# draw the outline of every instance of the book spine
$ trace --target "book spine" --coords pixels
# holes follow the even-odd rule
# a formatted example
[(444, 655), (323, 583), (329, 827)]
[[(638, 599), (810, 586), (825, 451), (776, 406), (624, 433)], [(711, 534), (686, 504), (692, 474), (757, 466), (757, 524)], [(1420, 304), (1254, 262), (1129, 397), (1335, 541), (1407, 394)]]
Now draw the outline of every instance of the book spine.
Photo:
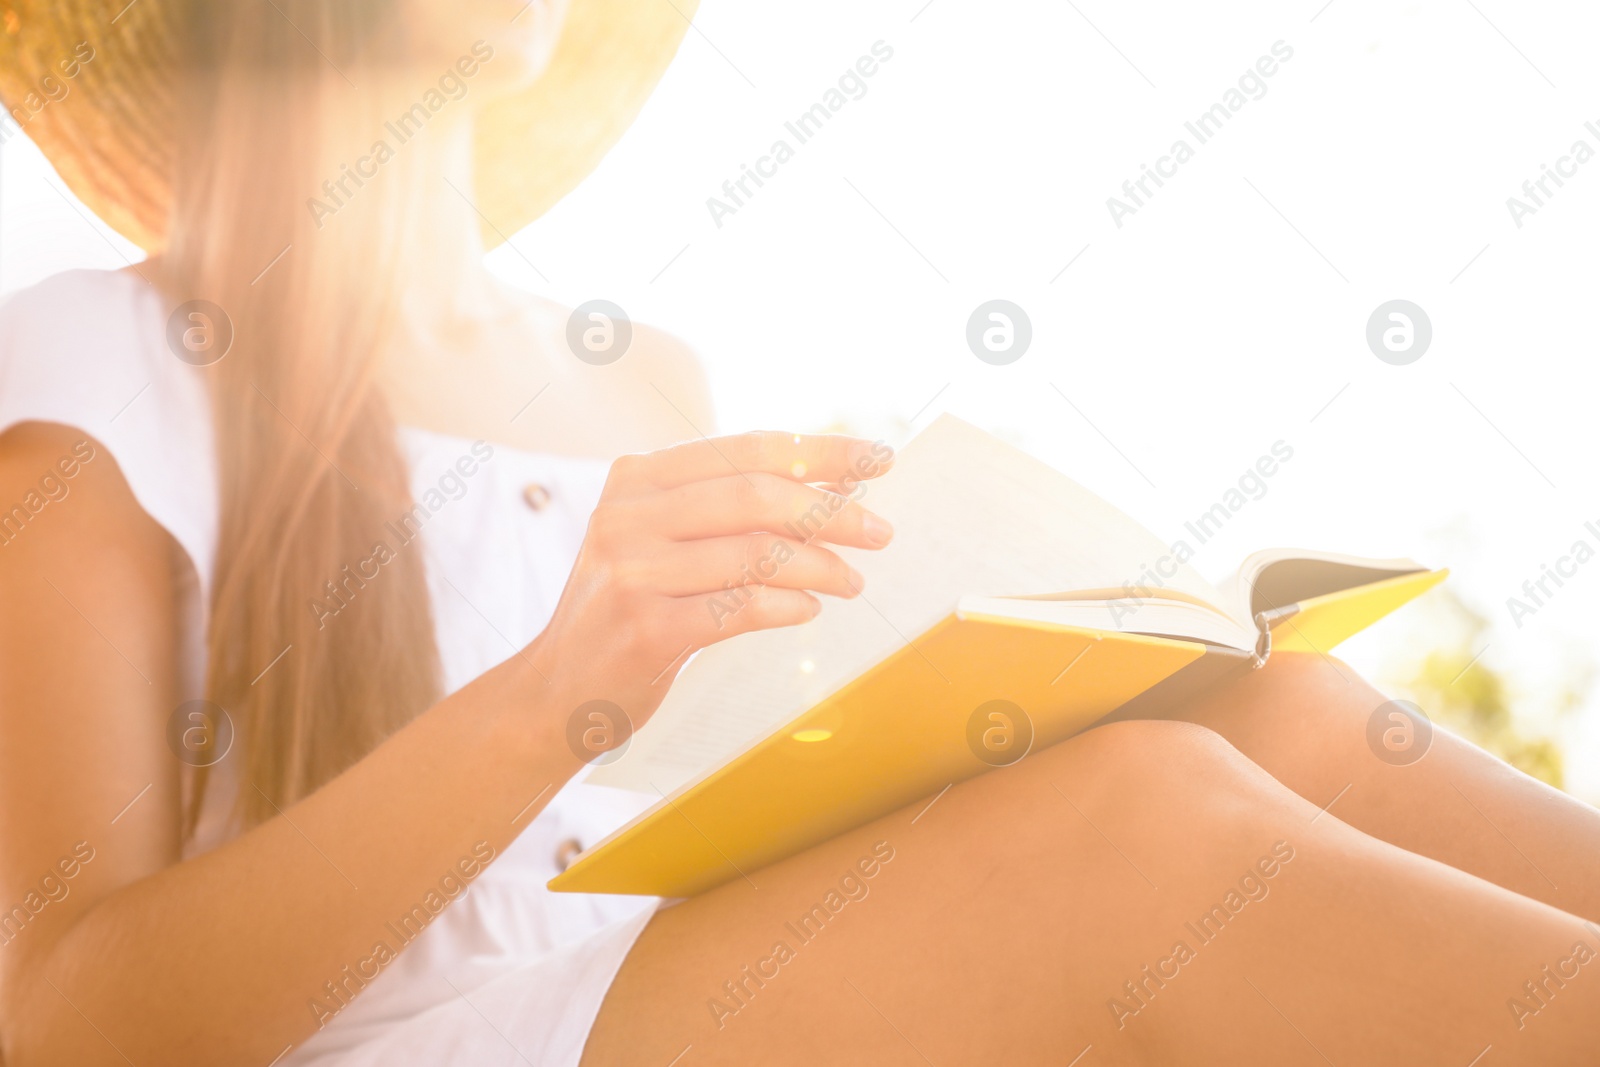
[(1271, 654), (1271, 637), (1272, 631), (1265, 614), (1258, 614), (1256, 618), (1258, 629), (1258, 637), (1252, 658), (1252, 668), (1257, 669), (1264, 667)]
[(1252, 655), (1254, 667), (1258, 669), (1264, 666), (1270, 656), (1272, 645), (1271, 637), (1272, 629), (1280, 622), (1298, 613), (1300, 609), (1298, 604), (1293, 604), (1286, 607), (1276, 608), (1266, 612), (1257, 613), (1254, 620), (1258, 631), (1258, 637), (1255, 649)]

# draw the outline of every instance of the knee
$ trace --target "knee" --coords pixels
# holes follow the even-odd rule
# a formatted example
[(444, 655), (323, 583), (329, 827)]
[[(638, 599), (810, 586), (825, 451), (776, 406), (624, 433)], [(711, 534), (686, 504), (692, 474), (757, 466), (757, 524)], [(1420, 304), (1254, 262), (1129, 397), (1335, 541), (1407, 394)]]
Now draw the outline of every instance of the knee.
[(1186, 718), (1216, 730), (1245, 752), (1271, 760), (1281, 753), (1304, 749), (1309, 754), (1329, 746), (1340, 746), (1363, 732), (1367, 718), (1385, 699), (1346, 664), (1311, 653), (1276, 653), (1261, 670), (1253, 671), (1222, 687), (1182, 713)]
[(1113, 793), (1167, 796), (1198, 792), (1207, 787), (1216, 787), (1244, 773), (1249, 761), (1215, 730), (1194, 723), (1171, 720), (1127, 720), (1096, 727), (1048, 751), (1057, 755), (1047, 773), (1071, 784), (1073, 789), (1088, 794)]
[(1267, 701), (1285, 704), (1326, 706), (1355, 693), (1370, 689), (1358, 672), (1340, 660), (1311, 652), (1280, 652), (1272, 656), (1260, 670), (1250, 672), (1250, 680)]
[(1297, 798), (1214, 730), (1190, 722), (1166, 720), (1131, 720), (1099, 726), (1046, 752), (1060, 754), (1040, 768), (1062, 792), (1078, 803), (1101, 810), (1116, 807), (1136, 813), (1140, 819), (1178, 820), (1193, 819), (1208, 820), (1255, 814), (1293, 805)]
[(1158, 765), (1202, 763), (1229, 759), (1233, 748), (1222, 736), (1208, 727), (1187, 721), (1138, 719), (1114, 722), (1092, 728), (1074, 739), (1084, 759), (1134, 773)]

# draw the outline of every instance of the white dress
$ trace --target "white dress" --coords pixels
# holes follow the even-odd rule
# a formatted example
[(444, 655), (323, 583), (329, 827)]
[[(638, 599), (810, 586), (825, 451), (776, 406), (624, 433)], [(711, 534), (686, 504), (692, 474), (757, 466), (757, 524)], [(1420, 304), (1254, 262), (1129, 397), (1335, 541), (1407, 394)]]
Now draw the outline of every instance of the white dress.
[[(660, 901), (650, 898), (550, 893), (544, 884), (560, 870), (560, 855), (596, 841), (649, 805), (649, 797), (576, 782), (565, 786), (483, 873), (347, 1006), (277, 1065), (281, 1067), (529, 1064), (575, 1066), (608, 986)], [(139, 503), (184, 549), (194, 570), (184, 577), (183, 700), (201, 695), (204, 619), (216, 546), (218, 502), (210, 410), (200, 369), (177, 359), (165, 345), (165, 298), (131, 272), (70, 271), (50, 278), (0, 304), (0, 431), (29, 420), (67, 424), (94, 438), (115, 461)], [(442, 485), (443, 504), (424, 522), (421, 539), (446, 688), (451, 692), (519, 649), (546, 625), (570, 571), (606, 473), (603, 462), (521, 452), (498, 444), (469, 478), (450, 477), (456, 459), (472, 453), (473, 441), (405, 428), (400, 435), (417, 500)], [(236, 758), (224, 758), (214, 769), (195, 853), (224, 840)]]

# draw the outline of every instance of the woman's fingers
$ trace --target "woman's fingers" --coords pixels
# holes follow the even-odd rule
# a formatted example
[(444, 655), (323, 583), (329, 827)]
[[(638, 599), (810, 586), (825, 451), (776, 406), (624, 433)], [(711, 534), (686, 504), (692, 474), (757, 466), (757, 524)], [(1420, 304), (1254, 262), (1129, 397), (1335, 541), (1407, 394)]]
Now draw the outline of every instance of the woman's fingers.
[(646, 454), (624, 457), (613, 467), (613, 477), (624, 490), (668, 489), (699, 481), (730, 476), (766, 474), (798, 482), (826, 482), (850, 485), (882, 475), (893, 463), (893, 450), (884, 444), (842, 435), (801, 435), (777, 432), (760, 431), (738, 435), (695, 441)]
[(759, 472), (691, 483), (653, 495), (639, 504), (645, 526), (677, 541), (765, 531), (803, 542), (818, 540), (861, 548), (881, 548), (893, 538), (892, 525), (846, 497), (774, 475)]
[(717, 537), (665, 545), (644, 564), (649, 570), (648, 581), (663, 594), (676, 597), (718, 592), (753, 584), (812, 591), (843, 598), (855, 597), (865, 583), (861, 575), (835, 553), (823, 547), (769, 534)]
[(895, 458), (886, 445), (844, 436), (755, 433), (690, 443), (660, 452), (622, 457), (613, 464), (602, 498), (592, 514), (578, 561), (550, 628), (577, 627), (581, 633), (569, 647), (612, 647), (623, 668), (655, 679), (648, 684), (654, 692), (672, 672), (653, 662), (658, 647), (678, 649), (677, 657), (737, 634), (809, 622), (822, 608), (816, 594), (855, 597), (863, 585), (861, 576), (823, 543), (871, 549), (887, 546), (894, 533), (889, 523), (854, 501), (861, 483), (887, 471)]
[(821, 609), (821, 602), (813, 595), (799, 590), (757, 585), (711, 594), (679, 598), (673, 609), (683, 632), (693, 636), (695, 647), (704, 647), (745, 632), (802, 624), (816, 617)]

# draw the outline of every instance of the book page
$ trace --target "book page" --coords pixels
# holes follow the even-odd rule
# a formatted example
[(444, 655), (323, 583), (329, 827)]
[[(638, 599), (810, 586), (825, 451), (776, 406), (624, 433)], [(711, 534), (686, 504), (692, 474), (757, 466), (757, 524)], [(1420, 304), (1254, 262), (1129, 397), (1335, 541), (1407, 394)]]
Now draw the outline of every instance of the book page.
[[(819, 617), (802, 626), (744, 634), (703, 650), (684, 667), (659, 710), (616, 761), (590, 771), (587, 781), (665, 794), (723, 763), (922, 633), (954, 609), (962, 596), (1036, 596), (1080, 589), (1121, 589), (1170, 549), (1141, 525), (1054, 469), (953, 416), (943, 415), (902, 449), (888, 475), (860, 486), (857, 501), (891, 521), (896, 531), (892, 545), (878, 552), (838, 547), (837, 551), (865, 577), (863, 595), (847, 602), (826, 598)], [(1189, 567), (1182, 565), (1166, 586), (1211, 603), (1219, 592)]]
[(1273, 548), (1256, 551), (1246, 558), (1232, 577), (1219, 584), (1219, 589), (1228, 600), (1231, 612), (1243, 621), (1253, 620), (1256, 611), (1285, 607), (1304, 599), (1362, 585), (1398, 575), (1428, 569), (1413, 560), (1404, 558), (1377, 559), (1319, 550), (1287, 548)]
[(983, 617), (1133, 634), (1151, 634), (1224, 646), (1248, 653), (1256, 648), (1258, 634), (1254, 626), (1245, 626), (1210, 607), (1186, 600), (1164, 598), (1148, 600), (1130, 614), (1127, 600), (963, 597), (957, 605), (962, 617)]

